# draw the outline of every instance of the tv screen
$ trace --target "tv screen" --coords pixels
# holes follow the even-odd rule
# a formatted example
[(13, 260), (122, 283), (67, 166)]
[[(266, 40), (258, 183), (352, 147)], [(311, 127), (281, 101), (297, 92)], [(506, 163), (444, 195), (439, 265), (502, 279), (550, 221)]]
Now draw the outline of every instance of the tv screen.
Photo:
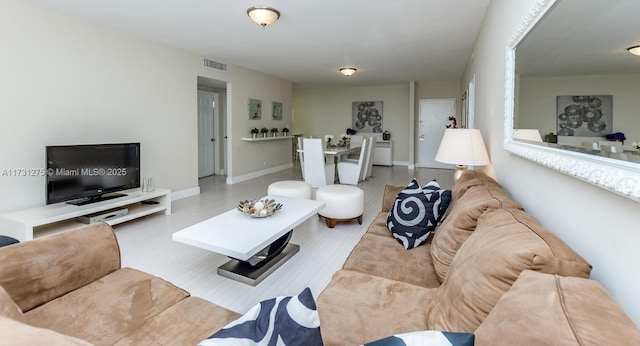
[(140, 143), (120, 143), (118, 144), (105, 144), (50, 146), (46, 146), (46, 204), (52, 204), (66, 201), (72, 204), (85, 204), (122, 196), (122, 194), (112, 194), (115, 192), (140, 187)]

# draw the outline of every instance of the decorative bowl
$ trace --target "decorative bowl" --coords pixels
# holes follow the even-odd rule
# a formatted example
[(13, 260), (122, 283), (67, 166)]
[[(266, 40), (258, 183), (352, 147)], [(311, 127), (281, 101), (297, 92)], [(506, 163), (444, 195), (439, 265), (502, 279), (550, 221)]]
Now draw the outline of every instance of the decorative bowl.
[(240, 201), (237, 209), (244, 214), (253, 217), (261, 218), (270, 216), (282, 208), (282, 204), (278, 203), (274, 200), (265, 198), (266, 199), (247, 201), (249, 200)]

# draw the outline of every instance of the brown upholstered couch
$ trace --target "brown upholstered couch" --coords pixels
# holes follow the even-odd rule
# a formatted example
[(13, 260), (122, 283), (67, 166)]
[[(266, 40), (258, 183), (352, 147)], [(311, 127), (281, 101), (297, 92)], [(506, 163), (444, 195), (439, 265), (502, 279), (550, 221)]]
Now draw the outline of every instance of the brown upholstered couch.
[(9, 345), (195, 345), (241, 315), (199, 298), (190, 297), (189, 293), (162, 279), (134, 269), (121, 267), (119, 247), (112, 228), (105, 224), (93, 224), (78, 229), (22, 243), (0, 248), (0, 345)]
[(598, 282), (589, 279), (591, 265), (526, 212), (497, 182), (480, 171), (471, 170), (465, 173), (452, 189), (452, 201), (444, 220), (428, 243), (408, 251), (394, 239), (386, 225), (386, 216), (402, 186), (387, 186), (383, 197), (382, 210), (343, 265), (317, 299), (324, 345), (357, 345), (400, 333), (422, 330), (438, 330), (476, 333), (476, 345), (640, 345), (640, 331)]

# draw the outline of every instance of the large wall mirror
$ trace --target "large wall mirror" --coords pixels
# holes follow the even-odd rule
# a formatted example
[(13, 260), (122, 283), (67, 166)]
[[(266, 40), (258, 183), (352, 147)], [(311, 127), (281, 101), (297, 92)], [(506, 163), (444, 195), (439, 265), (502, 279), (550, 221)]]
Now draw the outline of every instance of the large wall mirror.
[[(509, 152), (640, 202), (640, 153), (630, 144), (640, 141), (640, 57), (633, 55), (626, 49), (640, 44), (640, 21), (636, 18), (640, 10), (640, 0), (540, 0), (507, 42), (506, 55), (504, 148)], [(519, 136), (521, 129), (538, 130), (541, 139), (550, 133), (558, 135), (556, 144)], [(606, 135), (622, 132), (627, 139), (623, 142), (606, 142)]]

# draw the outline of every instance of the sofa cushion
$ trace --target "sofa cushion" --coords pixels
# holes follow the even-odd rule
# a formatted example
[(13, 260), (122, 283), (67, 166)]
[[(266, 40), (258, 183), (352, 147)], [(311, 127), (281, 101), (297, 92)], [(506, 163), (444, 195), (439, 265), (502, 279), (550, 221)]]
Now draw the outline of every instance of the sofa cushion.
[(67, 346), (91, 346), (91, 344), (83, 340), (58, 333), (48, 329), (34, 327), (6, 317), (0, 316), (0, 345), (44, 345)]
[(428, 329), (426, 320), (425, 307), (429, 305), (435, 290), (361, 273), (345, 270), (340, 270), (335, 273), (330, 282), (317, 299), (317, 306), (320, 319), (323, 341), (326, 346), (339, 345), (358, 345), (386, 337), (395, 334)]
[(588, 278), (592, 267), (587, 262), (557, 237), (542, 227), (532, 216), (521, 210), (494, 209), (485, 212), (478, 220), (476, 230), (462, 245), (452, 262), (447, 275), (442, 285), (437, 291), (427, 313), (429, 329), (468, 332), (473, 332), (489, 313), (503, 294), (508, 291), (521, 272), (528, 269), (547, 273)]
[(251, 345), (255, 346), (280, 345), (297, 345), (322, 346), (322, 340), (320, 332), (320, 323), (314, 299), (310, 289), (306, 287), (300, 294), (293, 296), (282, 296), (263, 301), (253, 307), (245, 314), (208, 338), (200, 342), (198, 346), (217, 345)]
[(462, 333), (438, 331), (426, 330), (428, 331), (419, 331), (399, 334), (371, 342), (367, 343), (362, 346), (474, 346), (474, 333)]
[(109, 225), (102, 223), (96, 223), (68, 231), (0, 248), (0, 284), (24, 312), (90, 283), (120, 268), (120, 250), (114, 233)]
[(640, 345), (640, 330), (598, 282), (581, 278), (557, 276), (530, 271), (523, 271), (512, 287), (499, 301), (475, 332), (477, 345), (631, 345)]
[(462, 197), (467, 190), (475, 186), (491, 186), (502, 187), (499, 183), (482, 171), (473, 169), (475, 170), (465, 170), (460, 177), (453, 186), (452, 191), (452, 200), (456, 201), (457, 200)]
[(155, 345), (167, 344), (178, 345), (196, 345), (201, 341), (240, 316), (239, 314), (200, 298), (194, 297), (189, 297), (180, 301), (148, 320), (139, 328), (117, 341), (114, 345), (120, 346)]
[(162, 279), (134, 269), (126, 268), (116, 271), (87, 285), (25, 313), (25, 317), (29, 324), (39, 327), (47, 328), (97, 344), (112, 344), (145, 324), (147, 321), (183, 299), (189, 296), (187, 292)]
[(448, 206), (450, 201), (450, 191), (441, 190), (439, 185), (435, 179), (421, 188), (415, 177), (410, 184), (398, 194), (391, 210), (389, 211), (387, 219), (387, 226), (401, 245), (406, 249), (412, 249), (424, 243), (428, 237), (435, 229), (441, 221)]
[(23, 321), (23, 314), (19, 307), (15, 303), (1, 285), (0, 288), (0, 316), (3, 316), (20, 321)]
[[(360, 272), (416, 285), (423, 287), (434, 288), (440, 287), (440, 283), (435, 273), (430, 253), (430, 246), (424, 246), (408, 251), (398, 245), (396, 241), (387, 230), (385, 235), (366, 233), (352, 251), (343, 266), (344, 269)], [(427, 245), (431, 242), (429, 238)]]
[(452, 205), (445, 219), (434, 234), (431, 247), (431, 254), (436, 272), (441, 282), (446, 278), (448, 268), (456, 253), (460, 247), (476, 228), (478, 218), (488, 209), (505, 208), (521, 209), (520, 204), (515, 201), (500, 187), (493, 185), (480, 185), (471, 188), (457, 201)]
[[(392, 238), (392, 235), (390, 231), (387, 227), (386, 219), (387, 221), (388, 212), (380, 212), (374, 220), (369, 226), (366, 233), (376, 235), (387, 236)], [(396, 244), (397, 246), (397, 241)]]

